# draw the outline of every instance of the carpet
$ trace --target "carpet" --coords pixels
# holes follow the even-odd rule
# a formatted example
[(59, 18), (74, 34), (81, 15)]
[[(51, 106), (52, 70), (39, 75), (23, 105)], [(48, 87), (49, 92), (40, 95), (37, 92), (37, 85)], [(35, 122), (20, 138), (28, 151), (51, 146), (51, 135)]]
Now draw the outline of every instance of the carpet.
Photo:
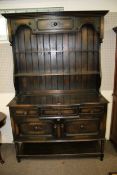
[(38, 158), (34, 159), (32, 158), (26, 159), (22, 159), (20, 163), (17, 163), (16, 159), (15, 150), (14, 144), (2, 144), (1, 148), (2, 150), (2, 155), (5, 161), (5, 162), (2, 167), (0, 164), (0, 175), (49, 175), (98, 175), (109, 175), (109, 172), (117, 172), (117, 152), (115, 151), (111, 142), (107, 141), (105, 144), (105, 156), (103, 161), (100, 161), (100, 159), (95, 157), (96, 158), (78, 158), (74, 157), (68, 158), (61, 157), (53, 158)]

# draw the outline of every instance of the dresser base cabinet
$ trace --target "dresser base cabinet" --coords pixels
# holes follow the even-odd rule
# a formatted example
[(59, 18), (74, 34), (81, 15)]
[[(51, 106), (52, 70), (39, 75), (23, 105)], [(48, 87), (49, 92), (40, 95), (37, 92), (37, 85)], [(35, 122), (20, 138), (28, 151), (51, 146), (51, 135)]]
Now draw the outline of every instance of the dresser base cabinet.
[[(84, 92), (81, 91), (77, 94), (72, 92), (72, 99), (69, 94), (56, 94), (52, 95), (53, 98), (59, 99), (59, 103), (62, 105), (56, 105), (50, 101), (50, 93), (48, 99), (48, 95), (37, 96), (39, 101), (35, 101), (35, 105), (30, 105), (32, 104), (31, 99), (34, 100), (33, 96), (30, 97), (30, 102), (26, 100), (29, 99), (28, 96), (22, 97), (16, 97), (9, 103), (10, 109), (11, 122), (14, 136), (14, 141), (15, 143), (17, 160), (20, 161), (21, 158), (33, 157), (46, 156), (59, 156), (57, 155), (84, 157), (100, 157), (101, 160), (103, 160), (104, 154), (105, 130), (106, 118), (107, 106), (107, 102), (103, 96), (93, 92)], [(45, 101), (46, 104), (42, 106), (38, 104), (40, 99), (46, 96), (47, 101)], [(75, 97), (76, 104), (70, 104)], [(93, 103), (88, 103), (89, 95)], [(64, 98), (64, 102), (62, 98), (60, 100), (60, 95)], [(79, 103), (79, 98), (82, 103), (83, 104)]]
[(16, 156), (19, 162), (21, 158), (44, 156), (58, 156), (58, 155), (90, 157), (98, 156), (102, 161), (104, 154), (104, 147), (106, 124), (106, 117), (108, 101), (101, 95), (100, 90), (101, 81), (100, 48), (103, 37), (104, 16), (108, 11), (68, 11), (64, 12), (46, 12), (32, 13), (10, 14), (3, 14), (7, 19), (8, 23), (9, 39), (12, 46), (14, 62), (14, 85), (16, 94), (13, 100), (8, 104), (9, 108), (14, 141), (16, 150)]

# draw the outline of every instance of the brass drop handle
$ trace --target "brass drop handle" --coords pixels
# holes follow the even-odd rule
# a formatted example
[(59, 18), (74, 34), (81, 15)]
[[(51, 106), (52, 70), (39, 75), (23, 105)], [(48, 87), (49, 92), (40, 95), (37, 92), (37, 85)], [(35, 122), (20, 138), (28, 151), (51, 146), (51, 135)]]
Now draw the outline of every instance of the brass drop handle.
[(60, 112), (58, 112), (58, 116), (61, 116), (63, 114)]
[(27, 111), (26, 111), (22, 114), (27, 115)]
[(91, 113), (94, 113), (99, 111), (96, 109), (91, 109)]
[(61, 124), (61, 128), (64, 128), (64, 124)]
[(39, 126), (35, 125), (37, 126), (34, 126), (34, 130), (38, 131), (39, 130)]
[(83, 129), (85, 127), (82, 123), (80, 126), (80, 129)]
[(58, 128), (57, 127), (56, 123), (55, 125), (54, 123), (54, 129)]

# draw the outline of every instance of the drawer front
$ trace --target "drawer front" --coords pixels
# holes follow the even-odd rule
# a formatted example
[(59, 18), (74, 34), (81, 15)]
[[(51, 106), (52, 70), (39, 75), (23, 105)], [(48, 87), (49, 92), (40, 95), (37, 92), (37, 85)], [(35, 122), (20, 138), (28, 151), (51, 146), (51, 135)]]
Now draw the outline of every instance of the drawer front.
[(70, 30), (74, 28), (74, 19), (72, 18), (63, 18), (53, 19), (50, 18), (46, 19), (39, 19), (38, 22), (38, 30), (60, 30), (61, 29)]
[(17, 116), (27, 116), (32, 115), (30, 116), (34, 115), (38, 115), (38, 109), (34, 108), (28, 108), (30, 109), (22, 108), (21, 109), (19, 108), (17, 109), (16, 109), (12, 112)]
[(95, 114), (104, 113), (104, 106), (102, 105), (103, 106), (99, 105), (101, 106), (93, 105), (88, 105), (86, 106), (80, 106), (79, 109), (79, 113), (82, 114)]
[(20, 123), (18, 124), (20, 133), (20, 135), (30, 135), (28, 136), (32, 135), (43, 136), (43, 137), (45, 136), (49, 136), (51, 137), (53, 133), (53, 123), (50, 121), (40, 121), (38, 122), (26, 122)]
[(100, 123), (99, 119), (89, 120), (80, 120), (82, 119), (78, 120), (77, 119), (73, 120), (66, 120), (64, 124), (65, 124), (65, 132), (66, 136), (71, 136), (84, 134), (87, 135), (97, 135), (99, 131), (99, 123)]
[(55, 116), (65, 116), (78, 115), (78, 108), (76, 107), (72, 107), (60, 108), (54, 107), (56, 108), (48, 108), (40, 109), (40, 116), (49, 116), (47, 117), (52, 116), (54, 117)]

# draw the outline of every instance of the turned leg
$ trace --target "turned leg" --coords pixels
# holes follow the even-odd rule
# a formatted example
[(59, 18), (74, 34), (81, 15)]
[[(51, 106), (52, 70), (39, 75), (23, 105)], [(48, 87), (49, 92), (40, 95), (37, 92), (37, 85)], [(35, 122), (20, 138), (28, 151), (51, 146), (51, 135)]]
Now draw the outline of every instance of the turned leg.
[(15, 142), (16, 155), (17, 162), (21, 162), (21, 158), (20, 160), (19, 155), (20, 151), (21, 143), (17, 142), (16, 144)]
[(101, 153), (100, 160), (103, 161), (104, 155), (104, 140), (101, 140)]
[(0, 145), (0, 163), (3, 164), (5, 163), (2, 157), (1, 152), (1, 142)]
[[(5, 163), (2, 157), (1, 151), (1, 147), (2, 143), (0, 143), (0, 163), (3, 164)], [(0, 133), (0, 141), (1, 139), (1, 131)]]
[(21, 161), (21, 159), (17, 156), (16, 155), (17, 162), (20, 163)]

